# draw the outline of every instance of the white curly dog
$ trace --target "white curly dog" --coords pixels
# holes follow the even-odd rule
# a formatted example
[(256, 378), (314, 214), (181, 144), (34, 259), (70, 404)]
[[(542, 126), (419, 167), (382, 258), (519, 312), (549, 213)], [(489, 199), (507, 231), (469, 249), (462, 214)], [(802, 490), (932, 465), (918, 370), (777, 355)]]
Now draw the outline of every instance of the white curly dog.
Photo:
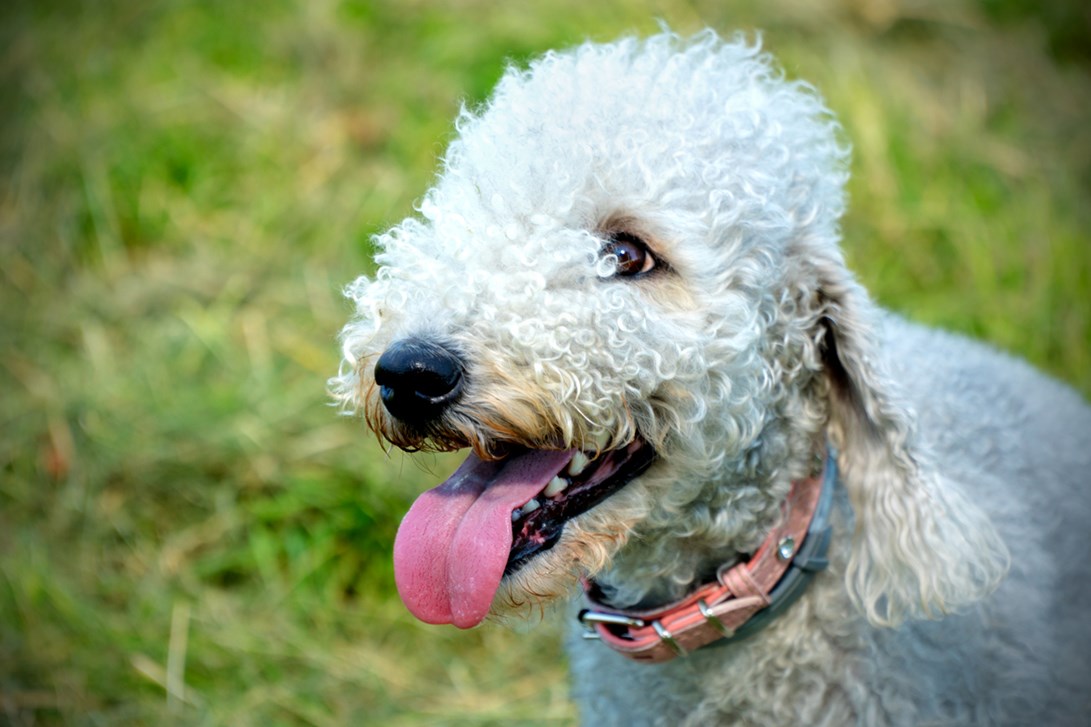
[(844, 265), (838, 242), (848, 155), (836, 122), (812, 87), (786, 80), (767, 55), (743, 38), (726, 42), (710, 31), (685, 40), (670, 33), (547, 54), (523, 70), (510, 68), (483, 109), (461, 113), (439, 177), (412, 217), (377, 238), (379, 272), (348, 287), (358, 313), (342, 332), (344, 361), (331, 389), (384, 439), (405, 450), (472, 450), (456, 474), (415, 501), (393, 547), (398, 590), (411, 612), (426, 622), (471, 627), (486, 619), (571, 595), (582, 616), (569, 641), (574, 688), (585, 725), (1087, 724), (1091, 710), (1091, 546), (1091, 410), (1075, 392), (980, 344), (912, 325), (877, 308)]

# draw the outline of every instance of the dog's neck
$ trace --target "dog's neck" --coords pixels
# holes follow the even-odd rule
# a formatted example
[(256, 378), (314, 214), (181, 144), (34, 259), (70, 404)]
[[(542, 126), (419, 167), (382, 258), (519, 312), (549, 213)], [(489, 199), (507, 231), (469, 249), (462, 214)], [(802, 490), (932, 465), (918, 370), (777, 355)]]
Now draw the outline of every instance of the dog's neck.
[[(781, 516), (781, 507), (793, 480), (816, 474), (821, 467), (824, 439), (811, 438), (801, 445), (792, 465), (768, 473), (760, 469), (707, 483), (690, 506), (692, 528), (681, 535), (673, 521), (660, 528), (651, 523), (640, 526), (630, 536), (626, 544), (615, 556), (609, 569), (597, 575), (595, 581), (607, 603), (622, 608), (650, 609), (679, 599), (715, 577), (724, 566), (748, 558), (761, 544)], [(671, 488), (672, 482), (652, 482), (651, 489)]]
[(639, 604), (633, 608), (615, 608), (605, 601), (603, 589), (593, 581), (585, 583), (585, 607), (578, 618), (586, 626), (585, 638), (597, 639), (634, 660), (659, 663), (704, 647), (744, 638), (770, 622), (802, 594), (816, 574), (827, 568), (827, 553), (832, 533), (830, 520), (837, 470), (834, 456), (827, 456), (817, 471), (793, 482), (778, 518), (755, 553), (743, 558), (735, 557), (719, 566), (714, 577), (700, 584), (687, 595), (664, 604)]

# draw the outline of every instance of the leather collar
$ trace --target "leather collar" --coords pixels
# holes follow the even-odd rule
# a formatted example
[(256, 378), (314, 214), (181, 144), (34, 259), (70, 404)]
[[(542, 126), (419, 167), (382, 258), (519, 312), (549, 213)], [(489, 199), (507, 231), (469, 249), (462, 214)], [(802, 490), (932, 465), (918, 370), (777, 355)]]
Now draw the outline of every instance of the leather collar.
[(758, 630), (799, 597), (814, 576), (828, 566), (826, 556), (831, 536), (830, 517), (837, 473), (835, 453), (827, 448), (815, 475), (794, 482), (782, 506), (782, 517), (753, 555), (741, 561), (734, 559), (718, 568), (716, 581), (702, 585), (683, 599), (662, 607), (646, 610), (618, 609), (599, 602), (593, 595), (597, 590), (591, 581), (583, 583), (588, 606), (577, 616), (586, 628), (585, 638), (598, 639), (616, 651), (634, 660), (650, 663), (664, 662), (702, 647), (742, 639)]

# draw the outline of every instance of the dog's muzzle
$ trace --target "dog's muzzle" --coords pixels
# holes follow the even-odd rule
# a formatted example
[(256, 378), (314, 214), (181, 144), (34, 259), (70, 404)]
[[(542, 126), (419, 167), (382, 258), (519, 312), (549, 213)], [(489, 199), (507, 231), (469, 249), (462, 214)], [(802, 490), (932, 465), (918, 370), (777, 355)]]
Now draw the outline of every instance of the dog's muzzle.
[(380, 397), (387, 411), (398, 420), (411, 425), (420, 425), (435, 420), (460, 397), (465, 379), (464, 366), (460, 357), (450, 349), (434, 341), (415, 337), (401, 340), (390, 345), (375, 364), (374, 379), (380, 390)]

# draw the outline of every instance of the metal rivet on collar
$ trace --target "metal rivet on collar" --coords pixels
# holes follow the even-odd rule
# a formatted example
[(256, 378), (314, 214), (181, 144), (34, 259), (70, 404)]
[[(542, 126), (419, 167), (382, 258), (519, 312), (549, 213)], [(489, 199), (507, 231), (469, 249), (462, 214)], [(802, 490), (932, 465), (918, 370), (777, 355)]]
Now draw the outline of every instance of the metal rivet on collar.
[(778, 543), (777, 552), (779, 558), (786, 561), (792, 558), (795, 553), (795, 540), (791, 537), (785, 537)]

